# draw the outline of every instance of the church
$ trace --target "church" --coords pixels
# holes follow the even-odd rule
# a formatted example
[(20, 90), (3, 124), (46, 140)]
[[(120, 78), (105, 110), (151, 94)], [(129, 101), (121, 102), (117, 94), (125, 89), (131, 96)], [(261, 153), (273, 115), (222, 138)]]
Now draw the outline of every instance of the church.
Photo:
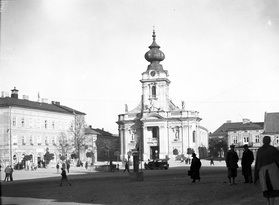
[(200, 125), (201, 118), (198, 111), (186, 110), (183, 100), (180, 108), (170, 100), (169, 87), (171, 82), (168, 78), (169, 74), (160, 63), (165, 59), (164, 53), (160, 50), (160, 46), (156, 42), (156, 37), (154, 29), (153, 31), (153, 42), (149, 47), (149, 51), (145, 53), (145, 59), (150, 63), (147, 68), (142, 74), (141, 82), (142, 90), (141, 100), (137, 107), (131, 110), (125, 104), (125, 113), (118, 115), (118, 125), (120, 141), (120, 159), (124, 160), (129, 159), (133, 152), (138, 152), (140, 160), (146, 161), (153, 159), (168, 159), (175, 160), (179, 156), (190, 157), (194, 151), (200, 157), (206, 157), (208, 145), (208, 130)]

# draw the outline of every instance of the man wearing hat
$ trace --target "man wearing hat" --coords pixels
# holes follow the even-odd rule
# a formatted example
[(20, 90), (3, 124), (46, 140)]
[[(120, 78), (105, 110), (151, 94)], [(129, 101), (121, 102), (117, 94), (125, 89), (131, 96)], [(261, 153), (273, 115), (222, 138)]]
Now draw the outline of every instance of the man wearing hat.
[(201, 167), (201, 163), (199, 157), (198, 159), (195, 153), (192, 153), (192, 156), (193, 158), (191, 162), (190, 170), (192, 181), (192, 183), (195, 183), (196, 180), (199, 180), (200, 182), (200, 171), (199, 171)]
[[(234, 150), (235, 146), (232, 144), (230, 147), (230, 149), (227, 154), (226, 159), (226, 164), (228, 171), (228, 177), (230, 185), (236, 185), (235, 181), (235, 177), (237, 177), (238, 160), (239, 160), (237, 153)], [(232, 178), (232, 182), (231, 180)]]
[(246, 144), (243, 146), (244, 150), (242, 157), (241, 163), (242, 167), (242, 175), (244, 176), (245, 182), (246, 183), (253, 183), (252, 176), (252, 170), (251, 166), (254, 160), (254, 156), (252, 151), (249, 149), (247, 144)]

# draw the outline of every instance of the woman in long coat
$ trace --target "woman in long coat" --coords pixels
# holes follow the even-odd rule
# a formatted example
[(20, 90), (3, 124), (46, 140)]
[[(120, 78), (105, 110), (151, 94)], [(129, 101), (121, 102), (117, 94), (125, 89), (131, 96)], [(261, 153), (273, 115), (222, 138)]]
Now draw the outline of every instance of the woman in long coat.
[(261, 188), (263, 192), (263, 196), (266, 198), (269, 205), (273, 205), (275, 201), (275, 197), (279, 197), (279, 151), (274, 147), (269, 144), (271, 140), (269, 136), (265, 136), (263, 139), (263, 146), (259, 148), (257, 153), (255, 165), (255, 183), (256, 183), (258, 179), (260, 182)]
[(192, 159), (190, 168), (191, 174), (191, 178), (193, 179), (192, 183), (195, 183), (196, 180), (199, 180), (200, 182), (200, 172), (199, 172), (201, 165), (200, 159), (196, 157), (196, 155), (194, 152), (192, 155), (193, 159)]

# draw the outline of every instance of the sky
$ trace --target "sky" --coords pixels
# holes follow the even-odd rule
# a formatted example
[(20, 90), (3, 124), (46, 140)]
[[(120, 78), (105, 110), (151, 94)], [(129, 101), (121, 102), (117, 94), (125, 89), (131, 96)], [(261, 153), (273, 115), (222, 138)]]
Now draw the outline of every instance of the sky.
[(163, 68), (169, 72), (170, 88), (170, 97), (177, 106), (181, 107), (181, 101), (185, 101), (185, 109), (197, 111), (202, 119), (200, 124), (212, 133), (228, 120), (240, 123), (244, 117), (254, 122), (264, 122), (264, 112), (279, 112), (278, 78), (279, 74), (279, 0), (171, 0), (24, 0), (1, 0), (1, 38), (0, 91), (10, 92), (15, 86), (19, 91), (19, 98), (28, 94), (29, 100), (37, 101), (39, 92), (40, 98), (47, 98), (48, 102), (57, 101), (64, 105), (86, 113), (86, 122), (94, 128), (102, 128), (114, 134), (118, 134), (117, 115), (125, 113), (125, 103), (131, 111), (141, 100), (141, 74), (146, 71), (149, 63), (145, 60), (144, 56), (152, 42), (153, 27), (156, 32), (156, 41), (166, 56), (162, 62)]

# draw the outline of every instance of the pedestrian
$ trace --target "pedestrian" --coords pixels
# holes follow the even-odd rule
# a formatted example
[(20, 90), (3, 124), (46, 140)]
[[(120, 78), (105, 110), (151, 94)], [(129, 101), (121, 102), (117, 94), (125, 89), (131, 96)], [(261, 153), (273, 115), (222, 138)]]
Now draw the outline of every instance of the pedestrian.
[(69, 173), (70, 165), (70, 163), (68, 161), (66, 165), (67, 169), (68, 174)]
[(10, 181), (13, 181), (13, 171), (14, 171), (11, 165), (10, 166)]
[(57, 163), (56, 167), (57, 171), (57, 175), (59, 172), (59, 163)]
[(129, 167), (129, 161), (126, 161), (125, 164), (125, 168), (123, 172), (125, 172), (127, 170), (130, 174)]
[(246, 144), (243, 146), (244, 150), (242, 157), (241, 163), (242, 167), (242, 174), (244, 177), (245, 182), (243, 183), (253, 183), (252, 174), (252, 170), (251, 166), (254, 160), (254, 156), (252, 151), (249, 149), (247, 144)]
[(116, 171), (114, 169), (114, 165), (111, 159), (110, 161), (110, 171), (112, 172)]
[(4, 172), (5, 172), (5, 176), (4, 183), (7, 179), (8, 182), (10, 178), (10, 172), (11, 172), (9, 164), (5, 169)]
[(255, 165), (254, 180), (255, 185), (258, 180), (260, 181), (261, 188), (263, 192), (263, 196), (268, 199), (267, 200), (267, 204), (270, 205), (274, 205), (276, 196), (277, 197), (279, 197), (279, 151), (274, 147), (270, 145), (271, 140), (269, 136), (265, 136), (263, 139), (263, 146), (259, 148), (257, 153)]
[(196, 180), (199, 180), (200, 182), (200, 173), (201, 163), (199, 158), (197, 158), (195, 153), (192, 153), (192, 158), (193, 156), (191, 163), (190, 169), (191, 175), (192, 183), (195, 183)]
[[(230, 149), (227, 154), (226, 159), (226, 164), (228, 171), (228, 176), (227, 176), (229, 180), (230, 185), (236, 185), (235, 180), (235, 179), (237, 176), (238, 161), (239, 159), (237, 154), (234, 149), (235, 149), (235, 145), (230, 145)], [(232, 182), (231, 180), (232, 178)]]
[(62, 186), (62, 182), (65, 180), (71, 187), (71, 184), (68, 179), (67, 176), (66, 172), (64, 168), (61, 168), (62, 172), (61, 173), (61, 177), (62, 175), (60, 186)]
[(85, 166), (86, 170), (88, 167), (88, 162), (86, 161)]
[(212, 155), (210, 161), (210, 166), (213, 165), (214, 165), (214, 159)]

